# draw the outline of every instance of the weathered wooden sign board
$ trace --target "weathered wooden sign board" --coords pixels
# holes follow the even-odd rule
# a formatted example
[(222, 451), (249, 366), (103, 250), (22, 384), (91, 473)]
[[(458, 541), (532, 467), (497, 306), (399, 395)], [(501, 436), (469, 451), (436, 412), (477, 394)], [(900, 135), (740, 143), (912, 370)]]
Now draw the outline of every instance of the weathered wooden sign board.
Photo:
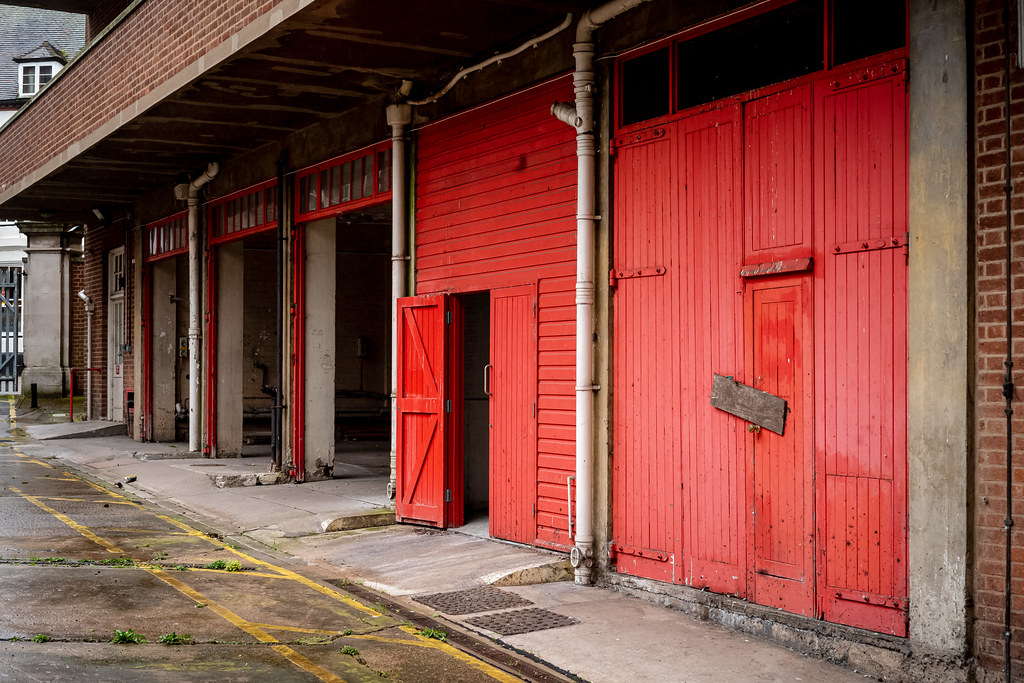
[(783, 436), (788, 409), (786, 400), (774, 395), (740, 383), (731, 378), (714, 373), (710, 402), (713, 406)]

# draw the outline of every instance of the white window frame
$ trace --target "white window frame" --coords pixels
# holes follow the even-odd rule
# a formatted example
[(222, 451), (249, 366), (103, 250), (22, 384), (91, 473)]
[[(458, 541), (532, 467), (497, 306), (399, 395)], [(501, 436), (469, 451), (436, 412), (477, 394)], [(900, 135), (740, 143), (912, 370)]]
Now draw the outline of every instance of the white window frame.
[[(50, 67), (50, 74), (46, 81), (47, 82), (53, 79), (62, 67), (62, 63), (55, 61), (44, 61), (42, 62), (32, 62), (19, 64), (18, 78), (19, 98), (25, 98), (33, 96), (46, 84), (40, 81), (40, 73), (43, 68)], [(27, 72), (32, 73), (32, 83), (29, 90), (25, 88), (25, 77)]]

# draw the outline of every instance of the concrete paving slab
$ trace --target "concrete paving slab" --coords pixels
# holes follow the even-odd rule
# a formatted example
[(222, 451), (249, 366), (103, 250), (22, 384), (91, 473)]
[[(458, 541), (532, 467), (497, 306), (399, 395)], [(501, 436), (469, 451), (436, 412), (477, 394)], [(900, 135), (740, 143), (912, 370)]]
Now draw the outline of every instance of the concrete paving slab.
[[(677, 613), (663, 607), (597, 588), (576, 586), (570, 583), (557, 583), (508, 589), (532, 601), (538, 606), (578, 620), (576, 625), (499, 638), (504, 642), (571, 672), (593, 683), (611, 683), (629, 680), (719, 681), (815, 681), (846, 682), (863, 681), (865, 677), (821, 661), (809, 659), (782, 646), (757, 639)], [(468, 616), (457, 620), (466, 623)]]

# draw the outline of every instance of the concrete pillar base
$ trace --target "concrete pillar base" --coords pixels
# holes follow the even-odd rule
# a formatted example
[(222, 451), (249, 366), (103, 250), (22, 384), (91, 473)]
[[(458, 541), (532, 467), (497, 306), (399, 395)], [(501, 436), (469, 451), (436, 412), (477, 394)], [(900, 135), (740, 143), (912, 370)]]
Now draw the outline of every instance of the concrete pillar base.
[(60, 368), (44, 367), (26, 367), (22, 374), (22, 393), (26, 396), (30, 394), (32, 384), (37, 384), (37, 396), (44, 398), (60, 398), (65, 396), (64, 370)]

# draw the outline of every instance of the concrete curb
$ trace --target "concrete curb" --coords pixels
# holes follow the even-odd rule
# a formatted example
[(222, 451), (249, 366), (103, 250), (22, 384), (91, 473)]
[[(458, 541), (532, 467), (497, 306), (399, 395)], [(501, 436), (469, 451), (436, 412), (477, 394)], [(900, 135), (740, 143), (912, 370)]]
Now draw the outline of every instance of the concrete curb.
[(321, 522), (321, 529), (325, 533), (394, 525), (396, 523), (394, 510), (381, 510), (363, 513), (324, 518)]

